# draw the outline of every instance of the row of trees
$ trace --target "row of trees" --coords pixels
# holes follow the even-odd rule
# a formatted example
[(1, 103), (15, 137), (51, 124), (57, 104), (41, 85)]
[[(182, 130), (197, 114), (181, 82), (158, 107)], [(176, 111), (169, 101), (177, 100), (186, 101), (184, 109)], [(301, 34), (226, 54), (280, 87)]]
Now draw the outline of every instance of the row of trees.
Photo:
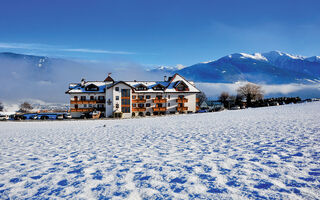
[(233, 96), (226, 92), (222, 92), (219, 98), (219, 99), (226, 108), (233, 106), (229, 104), (233, 103), (234, 105), (243, 106), (243, 99), (246, 99), (247, 105), (247, 107), (251, 107), (252, 105), (252, 101), (260, 100), (263, 99), (264, 93), (264, 92), (261, 87), (261, 86), (255, 84), (249, 83), (245, 85), (238, 88), (237, 91), (237, 95)]

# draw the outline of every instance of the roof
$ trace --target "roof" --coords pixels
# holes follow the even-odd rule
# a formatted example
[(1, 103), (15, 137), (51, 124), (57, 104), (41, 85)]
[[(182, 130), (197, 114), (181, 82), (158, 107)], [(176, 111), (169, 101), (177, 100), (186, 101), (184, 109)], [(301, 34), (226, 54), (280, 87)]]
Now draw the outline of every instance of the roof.
[(103, 81), (106, 82), (114, 82), (114, 81), (109, 74), (108, 77)]
[[(170, 77), (169, 81), (120, 81), (114, 82), (112, 78), (109, 75), (105, 80), (110, 80), (112, 79), (112, 81), (106, 81), (108, 82), (100, 81), (86, 81), (83, 87), (81, 87), (81, 83), (73, 83), (69, 84), (69, 90), (65, 93), (89, 93), (96, 92), (100, 93), (105, 92), (105, 89), (107, 89), (111, 88), (116, 85), (122, 83), (132, 88), (135, 92), (140, 93), (157, 93), (161, 92), (178, 93), (199, 93), (200, 91), (195, 87), (193, 82), (187, 80), (179, 74), (176, 74), (172, 77)], [(86, 92), (85, 87), (92, 84), (93, 84), (99, 87), (99, 91), (87, 91)], [(188, 87), (188, 91), (177, 91), (175, 87), (176, 86), (180, 84), (180, 83), (184, 84)], [(164, 88), (164, 90), (154, 90), (153, 87), (158, 85), (161, 84)], [(147, 90), (135, 90), (136, 86), (137, 87), (142, 85), (145, 86)]]
[[(112, 84), (112, 82), (94, 81), (86, 81), (82, 87), (81, 84), (82, 83), (73, 83), (69, 84), (69, 90), (65, 92), (70, 94), (73, 93), (104, 93), (105, 91), (106, 86)], [(88, 86), (90, 85), (94, 85), (98, 87), (98, 90), (96, 91), (88, 91), (84, 89)]]
[(133, 89), (131, 85), (127, 84), (127, 82), (122, 81), (118, 81), (114, 83), (109, 85), (107, 88), (108, 89), (113, 87), (121, 83), (126, 85), (132, 88)]

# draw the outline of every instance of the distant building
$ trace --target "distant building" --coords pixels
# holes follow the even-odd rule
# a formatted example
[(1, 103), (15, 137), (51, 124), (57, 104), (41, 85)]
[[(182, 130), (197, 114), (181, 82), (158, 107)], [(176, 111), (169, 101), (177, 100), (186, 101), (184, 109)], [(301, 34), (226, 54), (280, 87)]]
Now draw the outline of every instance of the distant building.
[(218, 100), (206, 100), (205, 102), (204, 100), (200, 106), (201, 109), (205, 109), (214, 111), (222, 109), (223, 107), (222, 103)]
[(84, 79), (79, 83), (73, 83), (69, 84), (69, 90), (65, 93), (70, 95), (70, 109), (72, 117), (79, 118), (82, 114), (100, 110), (105, 117), (111, 117), (119, 114), (123, 117), (153, 115), (181, 113), (189, 113), (196, 112), (197, 108), (197, 101), (196, 94), (200, 92), (195, 86), (193, 82), (187, 80), (179, 74), (177, 74), (162, 81), (114, 81), (109, 74), (107, 78), (103, 81), (85, 81)]

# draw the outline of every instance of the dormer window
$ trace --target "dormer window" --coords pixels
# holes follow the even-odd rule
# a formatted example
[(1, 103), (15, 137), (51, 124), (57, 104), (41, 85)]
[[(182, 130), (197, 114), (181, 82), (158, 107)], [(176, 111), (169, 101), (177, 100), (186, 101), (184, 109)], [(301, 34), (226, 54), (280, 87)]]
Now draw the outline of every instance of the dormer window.
[(154, 86), (151, 88), (154, 90), (164, 90), (165, 88), (162, 84), (158, 84)]
[(174, 87), (176, 90), (177, 91), (189, 91), (189, 89), (187, 85), (182, 81), (178, 81), (175, 85)]
[(85, 87), (86, 92), (87, 91), (98, 91), (99, 89), (99, 87), (93, 84), (91, 84)]
[(143, 91), (148, 90), (148, 87), (142, 84), (140, 84), (136, 86), (135, 89), (135, 90), (139, 91)]

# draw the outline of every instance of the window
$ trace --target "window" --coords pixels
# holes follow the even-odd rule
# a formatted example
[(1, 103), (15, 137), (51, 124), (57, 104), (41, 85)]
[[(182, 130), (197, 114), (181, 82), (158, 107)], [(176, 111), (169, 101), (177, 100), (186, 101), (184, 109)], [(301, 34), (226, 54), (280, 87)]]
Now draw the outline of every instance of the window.
[(124, 97), (130, 97), (130, 89), (122, 89), (121, 92), (121, 96)]
[(130, 99), (122, 99), (121, 102), (122, 105), (130, 105)]
[(78, 96), (74, 96), (74, 101), (77, 101), (78, 100)]
[(75, 104), (75, 109), (78, 109), (78, 104)]
[(158, 103), (157, 102), (156, 107), (160, 107), (161, 108), (162, 107), (162, 103)]
[(81, 96), (81, 101), (85, 101), (86, 100), (86, 96)]
[(178, 81), (175, 86), (174, 86), (177, 91), (189, 91), (189, 89), (187, 85), (183, 82), (182, 81)]
[(92, 108), (92, 104), (89, 104), (89, 108)]
[(98, 91), (99, 89), (99, 87), (93, 84), (91, 84), (85, 87), (86, 92), (87, 91)]
[(162, 99), (162, 95), (158, 95), (157, 94), (156, 99)]
[(148, 103), (147, 102), (146, 107), (150, 107), (150, 103)]
[(132, 104), (132, 107), (136, 107), (136, 104)]
[(170, 103), (168, 103), (168, 106), (170, 106)]
[(178, 98), (184, 98), (184, 95), (179, 95)]
[(145, 105), (141, 103), (139, 104), (138, 105), (139, 108), (143, 108), (144, 106)]
[(140, 100), (144, 99), (144, 96), (143, 95), (139, 95), (138, 98)]
[(94, 100), (94, 96), (90, 96), (90, 100)]
[(119, 100), (119, 96), (116, 96), (116, 100)]
[(166, 88), (162, 85), (160, 84), (156, 84), (158, 85), (153, 86), (153, 90), (163, 90)]
[(130, 107), (122, 107), (122, 109), (121, 109), (123, 113), (130, 113)]
[(170, 99), (170, 95), (168, 95), (168, 99)]
[(136, 95), (132, 95), (132, 99), (136, 99)]
[(115, 91), (119, 91), (119, 87), (115, 87)]
[(150, 99), (150, 95), (146, 95), (146, 99)]
[(141, 84), (140, 84), (134, 88), (138, 91), (148, 90), (146, 89), (148, 89), (145, 85)]
[(83, 107), (86, 108), (87, 108), (87, 104), (83, 104)]
[(106, 98), (104, 96), (100, 96), (99, 95), (98, 100), (104, 100)]

